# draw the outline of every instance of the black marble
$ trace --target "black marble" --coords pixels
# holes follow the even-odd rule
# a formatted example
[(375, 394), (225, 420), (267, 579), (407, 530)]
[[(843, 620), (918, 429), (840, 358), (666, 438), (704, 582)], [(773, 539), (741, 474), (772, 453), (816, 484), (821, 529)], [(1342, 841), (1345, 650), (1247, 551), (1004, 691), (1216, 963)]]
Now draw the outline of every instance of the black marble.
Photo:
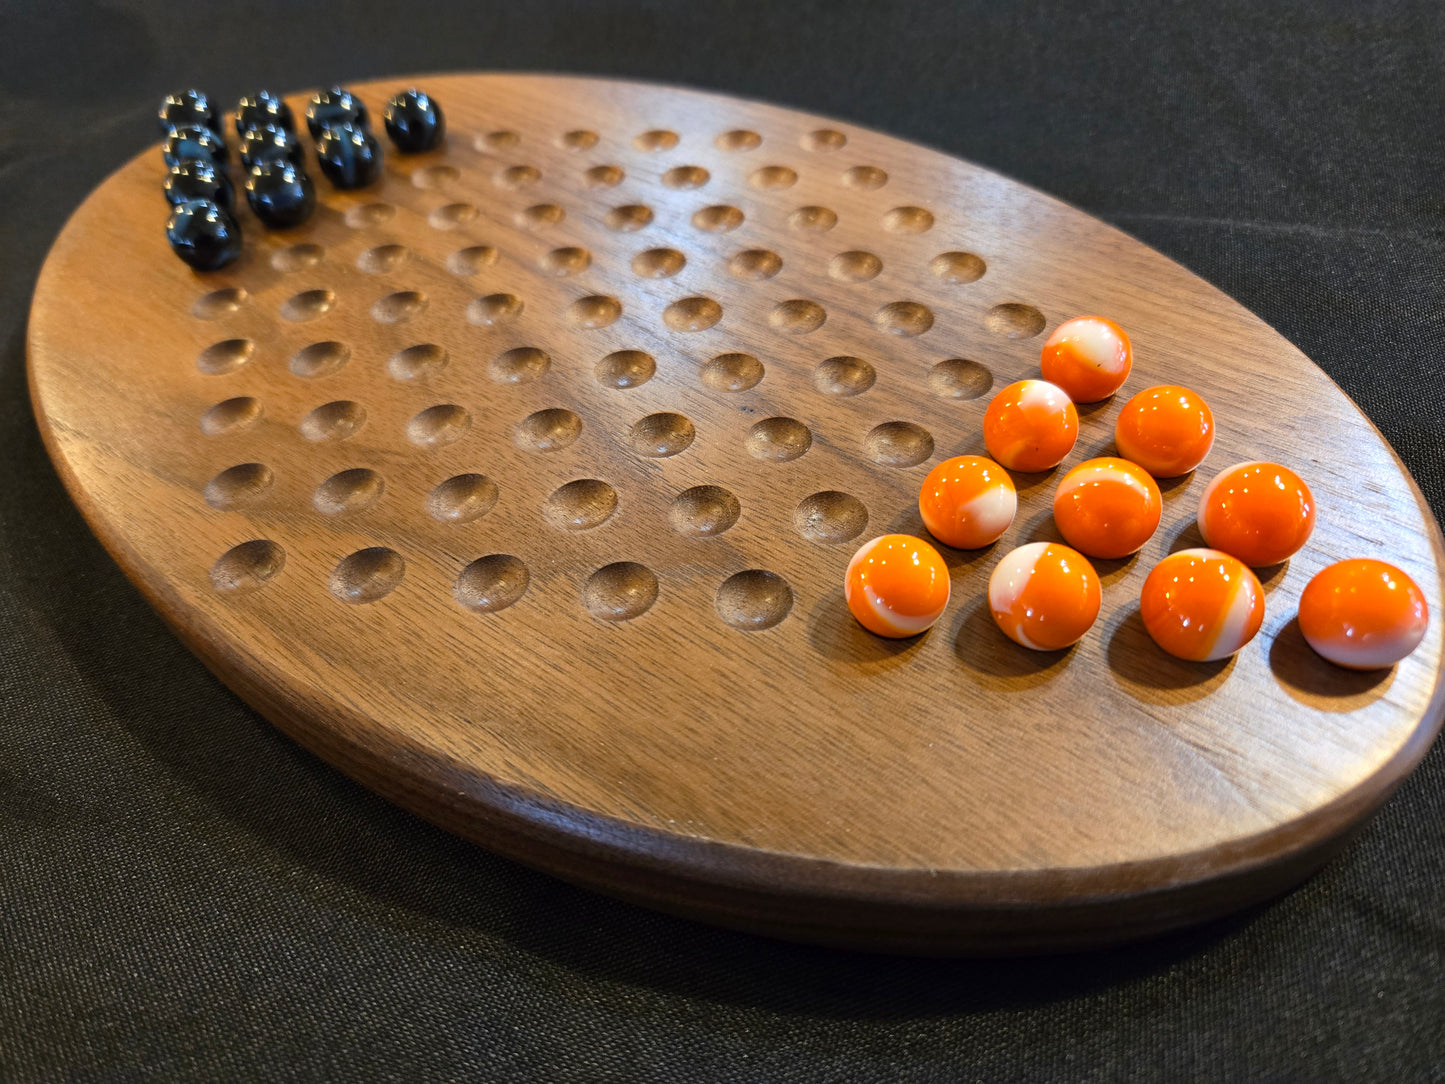
[(242, 165), (248, 168), (265, 161), (284, 160), (304, 169), (305, 165), (305, 149), (300, 137), (281, 128), (269, 127), (258, 127), (247, 130), (241, 138), (240, 155)]
[(379, 143), (367, 129), (349, 124), (338, 124), (324, 129), (317, 141), (316, 153), (321, 170), (334, 186), (343, 189), (356, 189), (372, 184), (381, 176), (382, 152)]
[(232, 215), (210, 200), (188, 200), (175, 207), (166, 225), (167, 238), (173, 251), (190, 266), (199, 271), (217, 270), (233, 262), (240, 254), (243, 245), (240, 229)]
[(295, 135), (295, 124), (292, 112), (285, 102), (269, 91), (261, 90), (255, 94), (243, 97), (238, 101), (235, 116), (236, 135), (243, 137), (247, 131), (258, 128), (275, 128)]
[(158, 111), (158, 123), (162, 135), (167, 135), (172, 129), (192, 125), (209, 128), (217, 135), (221, 134), (221, 121), (204, 93), (194, 88), (180, 93), (168, 94), (163, 100)]
[(254, 164), (248, 171), (245, 183), (246, 198), (251, 210), (266, 227), (276, 229), (293, 227), (302, 223), (311, 215), (316, 203), (314, 185), (305, 170), (286, 160), (273, 159)]
[(407, 153), (424, 152), (432, 149), (442, 141), (445, 131), (445, 119), (440, 107), (425, 93), (412, 88), (397, 94), (386, 105), (383, 116), (386, 132), (400, 152)]
[(191, 124), (170, 130), (162, 145), (162, 153), (167, 166), (173, 166), (183, 161), (201, 158), (214, 162), (218, 167), (224, 169), (227, 163), (227, 149), (224, 140), (208, 128)]
[(319, 140), (323, 131), (327, 128), (339, 124), (348, 124), (365, 129), (369, 123), (369, 115), (363, 102), (344, 88), (338, 86), (315, 93), (306, 109), (306, 123), (313, 138)]
[(163, 185), (163, 191), (169, 203), (174, 206), (191, 200), (209, 200), (228, 213), (234, 210), (234, 193), (231, 183), (224, 170), (207, 158), (196, 158), (179, 162), (168, 169)]

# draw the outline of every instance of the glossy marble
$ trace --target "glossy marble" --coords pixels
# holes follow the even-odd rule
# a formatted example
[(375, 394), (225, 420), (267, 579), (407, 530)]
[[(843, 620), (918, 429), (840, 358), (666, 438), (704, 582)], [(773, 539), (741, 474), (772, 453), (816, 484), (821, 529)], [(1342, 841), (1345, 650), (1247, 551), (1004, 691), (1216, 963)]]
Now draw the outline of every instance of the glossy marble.
[(850, 611), (863, 626), (878, 635), (890, 638), (900, 638), (918, 635), (932, 626), (944, 612), (950, 597), (949, 571), (938, 552), (926, 541), (909, 535), (891, 534), (872, 539), (859, 548), (849, 563), (845, 576), (845, 598)]
[(388, 101), (383, 116), (386, 132), (399, 151), (406, 153), (424, 152), (432, 149), (441, 142), (445, 131), (445, 121), (441, 110), (427, 94), (413, 88), (399, 93)]
[(173, 251), (190, 266), (199, 271), (217, 270), (233, 262), (241, 254), (242, 242), (240, 230), (234, 218), (210, 200), (192, 200), (181, 203), (174, 208), (166, 226), (167, 239)]

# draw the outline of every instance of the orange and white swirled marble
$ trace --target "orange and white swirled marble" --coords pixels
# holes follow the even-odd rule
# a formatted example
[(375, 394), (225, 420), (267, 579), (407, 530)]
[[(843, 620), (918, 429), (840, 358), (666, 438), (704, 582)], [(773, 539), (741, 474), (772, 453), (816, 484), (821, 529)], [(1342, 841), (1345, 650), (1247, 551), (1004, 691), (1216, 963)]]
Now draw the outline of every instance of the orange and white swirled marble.
[(1099, 613), (1102, 597), (1100, 581), (1088, 560), (1075, 550), (1057, 543), (1040, 542), (1024, 545), (1008, 553), (995, 568), (989, 580), (988, 597), (993, 618), (1005, 635), (1022, 646), (1034, 650), (1058, 650), (1076, 643), (1093, 625)]
[(1198, 514), (1198, 526), (1207, 546), (1232, 554), (1251, 567), (1263, 567), (1283, 562), (1303, 547), (1312, 532), (1315, 520), (1315, 504), (1311, 490), (1297, 474), (1282, 465), (1268, 462), (1244, 462), (1229, 467), (1212, 480), (1201, 495)]
[(944, 612), (950, 597), (949, 571), (938, 552), (927, 542), (912, 535), (892, 534), (876, 538), (861, 546), (848, 565), (845, 577), (845, 598), (850, 610), (858, 621), (871, 631), (885, 637), (899, 638), (917, 635), (931, 627)]
[(1145, 580), (1141, 594), (1141, 615), (1148, 633), (1164, 651), (1188, 661), (1211, 661), (1226, 658), (1247, 644), (1258, 632), (1264, 616), (1264, 592), (1255, 574), (1237, 558), (1213, 549), (1195, 548), (1175, 552), (1159, 562)]
[(1143, 390), (1131, 398), (1120, 412), (1115, 429), (1116, 443), (1122, 457), (1138, 464), (1156, 478), (1172, 478), (1191, 472), (1204, 460), (1212, 448), (1215, 432), (1212, 412), (1201, 396), (1187, 388), (1175, 385), (1157, 385)]
[(1005, 468), (1022, 472), (1038, 472), (1048, 470), (1060, 463), (1072, 449), (1077, 439), (1079, 426), (1077, 412), (1067, 393), (1061, 388), (1044, 380), (1022, 380), (1006, 386), (991, 401), (984, 418), (984, 438), (990, 455)]
[(1132, 363), (1132, 351), (1129, 337), (1118, 324), (1107, 318), (1096, 316), (1082, 316), (1065, 321), (1047, 339), (1041, 351), (1041, 370), (1043, 379), (1061, 387), (1075, 403), (1093, 403), (1108, 398), (1121, 387), (1129, 375)]
[(1131, 462), (1113, 456), (1085, 460), (1068, 471), (1060, 481), (1053, 504), (1055, 522), (1066, 541), (1087, 556), (1104, 559), (1120, 558), (1136, 552), (1151, 538), (1159, 524), (1162, 512), (1162, 497), (1157, 484), (1147, 471)]
[(1309, 582), (1301, 596), (1298, 619), (1300, 630), (1311, 647), (1324, 658), (1342, 667), (1362, 670), (1389, 667), (1411, 653), (1423, 639), (1429, 620), (1428, 607), (1422, 592), (1410, 577), (1394, 566), (1375, 559), (1349, 559), (1326, 567)]
[(961, 549), (976, 549), (991, 545), (999, 539), (1013, 522), (1018, 504), (1016, 488), (1008, 474), (999, 464), (981, 456), (958, 456), (934, 466), (920, 488), (919, 505), (920, 514), (929, 532), (945, 545)]

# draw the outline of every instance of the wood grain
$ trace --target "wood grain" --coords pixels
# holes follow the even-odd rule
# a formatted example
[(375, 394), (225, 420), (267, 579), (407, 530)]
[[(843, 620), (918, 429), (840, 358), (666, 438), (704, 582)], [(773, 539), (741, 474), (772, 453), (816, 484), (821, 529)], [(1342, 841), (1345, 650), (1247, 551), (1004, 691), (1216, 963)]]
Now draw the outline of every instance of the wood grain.
[[(1348, 556), (1378, 556), (1405, 568), (1441, 611), (1440, 536), (1414, 485), (1371, 424), (1309, 359), (1220, 292), (1120, 232), (1003, 177), (885, 135), (779, 108), (671, 88), (558, 77), (445, 74), (356, 87), (374, 113), (398, 86), (421, 84), (448, 112), (446, 148), (413, 159), (389, 154), (383, 183), (362, 193), (323, 191), (311, 223), (272, 234), (243, 212), (246, 252), (232, 269), (196, 276), (165, 249), (160, 156), (150, 150), (117, 172), (74, 214), (43, 268), (30, 317), (29, 356), (35, 412), (61, 476), (101, 541), (176, 632), (232, 688), (297, 740), (401, 805), (504, 854), (597, 889), (683, 914), (800, 939), (918, 952), (1010, 952), (1121, 941), (1234, 910), (1282, 891), (1319, 866), (1419, 761), (1441, 722), (1439, 620), (1415, 654), (1387, 673), (1349, 674), (1314, 657), (1292, 622), (1301, 589), (1320, 567)], [(898, 643), (870, 636), (845, 611), (840, 577), (856, 545), (887, 530), (921, 534), (916, 487), (934, 462), (982, 450), (981, 419), (991, 390), (1036, 372), (1043, 333), (1068, 317), (1097, 311), (1132, 334), (1136, 369), (1119, 397), (1083, 411), (1080, 443), (1064, 466), (1111, 450), (1113, 420), (1126, 396), (1155, 382), (1188, 383), (1212, 404), (1220, 437), (1198, 475), (1165, 484), (1164, 525), (1137, 559), (1097, 563), (1106, 590), (1100, 623), (1073, 651), (1035, 655), (996, 632), (983, 599), (988, 572), (1014, 544), (1055, 537), (1049, 511), (1056, 475), (1017, 475), (1021, 513), (1001, 543), (983, 552), (946, 551), (955, 600), (930, 634)], [(1306, 477), (1319, 502), (1317, 534), (1287, 567), (1264, 571), (1268, 610), (1261, 635), (1232, 661), (1199, 666), (1167, 658), (1145, 636), (1136, 605), (1145, 573), (1165, 552), (1199, 543), (1192, 516), (1204, 481), (1230, 462), (1279, 459)]]

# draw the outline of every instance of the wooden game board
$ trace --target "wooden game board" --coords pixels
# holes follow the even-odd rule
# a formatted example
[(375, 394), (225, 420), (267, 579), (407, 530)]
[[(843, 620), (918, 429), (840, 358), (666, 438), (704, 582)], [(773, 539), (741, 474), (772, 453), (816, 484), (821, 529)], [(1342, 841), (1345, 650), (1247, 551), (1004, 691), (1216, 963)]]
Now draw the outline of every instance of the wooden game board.
[[(1113, 942), (1205, 919), (1277, 894), (1315, 870), (1417, 763), (1441, 723), (1441, 538), (1414, 485), (1371, 424), (1308, 358), (1223, 294), (1138, 242), (1036, 191), (937, 152), (835, 121), (713, 94), (599, 79), (447, 74), (355, 86), (375, 116), (393, 91), (416, 83), (440, 101), (450, 125), (445, 149), (411, 159), (389, 152), (381, 185), (338, 193), (316, 174), (321, 206), (305, 227), (270, 235), (244, 210), (245, 255), (226, 271), (196, 275), (166, 249), (160, 155), (151, 148), (104, 182), (63, 229), (40, 276), (30, 320), (29, 357), (36, 415), (60, 474), (100, 540), (182, 639), (233, 689), (295, 739), (399, 804), (506, 855), (600, 890), (686, 915), (800, 939), (923, 952), (1006, 952)], [(920, 479), (943, 457), (982, 451), (981, 419), (992, 390), (1036, 373), (1045, 330), (1085, 312), (1114, 317), (1134, 339), (1135, 372), (1115, 400), (1081, 409), (1081, 440), (1064, 466), (1111, 450), (1113, 421), (1125, 398), (1152, 383), (1187, 383), (1213, 405), (1219, 441), (1197, 475), (1164, 483), (1164, 525), (1136, 559), (1098, 562), (1105, 602), (1096, 628), (1070, 652), (1033, 654), (996, 631), (983, 596), (992, 565), (1014, 544), (1055, 537), (1049, 508), (1058, 473), (1017, 476), (1021, 513), (1001, 543), (985, 552), (948, 551), (954, 602), (926, 636), (889, 642), (862, 631), (843, 605), (842, 573), (859, 542), (887, 531), (923, 534), (915, 502)], [(1268, 612), (1259, 638), (1225, 663), (1185, 664), (1155, 649), (1137, 615), (1141, 581), (1165, 552), (1201, 543), (1193, 522), (1199, 491), (1222, 466), (1259, 457), (1290, 464), (1314, 487), (1320, 526), (1288, 567), (1263, 570)], [(1437, 618), (1419, 651), (1389, 672), (1350, 674), (1315, 657), (1292, 621), (1301, 589), (1328, 562), (1378, 555), (1416, 578)]]

